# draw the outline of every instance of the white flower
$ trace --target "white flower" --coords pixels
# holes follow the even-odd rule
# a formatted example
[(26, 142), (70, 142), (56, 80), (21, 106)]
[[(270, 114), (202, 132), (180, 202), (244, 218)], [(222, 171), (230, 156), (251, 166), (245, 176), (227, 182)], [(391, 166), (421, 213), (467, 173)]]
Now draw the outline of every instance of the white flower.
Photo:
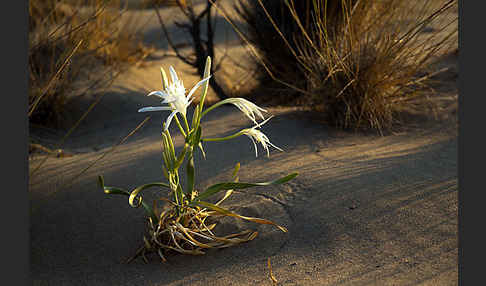
[(262, 119), (264, 119), (262, 112), (268, 112), (264, 109), (259, 107), (255, 104), (245, 99), (241, 98), (230, 98), (225, 100), (226, 102), (234, 105), (259, 127), (262, 124), (257, 123), (255, 114), (261, 118)]
[(177, 113), (181, 113), (184, 117), (186, 116), (187, 108), (190, 105), (194, 98), (191, 98), (192, 94), (196, 91), (196, 89), (206, 82), (212, 76), (208, 76), (208, 77), (198, 82), (190, 91), (186, 97), (185, 93), (185, 89), (182, 80), (179, 80), (175, 71), (171, 65), (169, 69), (171, 76), (172, 82), (168, 84), (164, 90), (150, 92), (147, 96), (155, 95), (163, 99), (162, 104), (166, 103), (170, 106), (145, 107), (138, 110), (138, 112), (156, 111), (167, 110), (171, 110), (172, 112), (166, 120), (165, 125), (165, 130), (167, 130), (173, 118)]
[(270, 117), (261, 123), (254, 126), (254, 127), (242, 130), (241, 133), (244, 134), (250, 138), (253, 143), (255, 148), (255, 153), (257, 157), (258, 155), (257, 144), (255, 143), (260, 143), (266, 151), (267, 153), (267, 157), (269, 157), (269, 146), (271, 146), (277, 149), (278, 150), (283, 151), (282, 149), (278, 147), (271, 143), (267, 136), (262, 132), (255, 128), (259, 127), (264, 124), (273, 117)]
[(215, 108), (221, 105), (226, 104), (231, 104), (235, 105), (238, 109), (254, 123), (260, 128), (260, 124), (256, 121), (258, 115), (261, 119), (265, 119), (262, 113), (262, 112), (266, 112), (268, 111), (247, 100), (242, 98), (229, 98), (224, 100), (223, 100), (215, 104), (211, 107), (206, 110), (205, 113), (206, 113)]

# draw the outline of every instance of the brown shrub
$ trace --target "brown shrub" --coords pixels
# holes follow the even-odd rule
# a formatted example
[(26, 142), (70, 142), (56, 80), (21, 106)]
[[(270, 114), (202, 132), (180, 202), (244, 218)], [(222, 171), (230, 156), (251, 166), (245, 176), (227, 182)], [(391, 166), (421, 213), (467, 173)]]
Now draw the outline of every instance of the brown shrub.
[[(333, 1), (291, 1), (242, 1), (237, 8), (247, 27), (246, 35), (248, 42), (257, 48), (260, 79), (271, 77), (279, 83), (284, 83), (287, 88), (278, 90), (280, 101), (309, 106), (321, 112), (330, 124), (344, 128), (386, 130), (401, 122), (400, 113), (418, 107), (425, 102), (417, 100), (427, 84), (428, 68), (440, 54), (457, 48), (457, 16), (451, 13), (457, 6), (457, 1), (417, 1), (412, 3), (402, 0), (364, 1), (339, 0)], [(271, 73), (265, 72), (264, 65)]]

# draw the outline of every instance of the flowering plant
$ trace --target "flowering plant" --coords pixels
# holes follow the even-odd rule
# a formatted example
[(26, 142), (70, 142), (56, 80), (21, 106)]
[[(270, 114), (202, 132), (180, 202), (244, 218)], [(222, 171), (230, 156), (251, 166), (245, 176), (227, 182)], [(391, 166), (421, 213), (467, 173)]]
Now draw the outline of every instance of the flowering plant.
[[(232, 181), (215, 184), (200, 193), (195, 187), (195, 170), (194, 153), (199, 150), (205, 156), (202, 142), (223, 141), (245, 135), (249, 137), (254, 145), (256, 156), (258, 156), (257, 143), (261, 144), (269, 157), (269, 146), (282, 150), (270, 142), (267, 136), (257, 128), (267, 122), (271, 117), (258, 124), (257, 117), (264, 119), (262, 112), (267, 112), (250, 101), (240, 98), (232, 98), (221, 101), (204, 110), (204, 101), (207, 93), (210, 74), (211, 60), (208, 56), (205, 67), (204, 78), (195, 85), (186, 96), (183, 82), (178, 77), (174, 69), (170, 67), (171, 82), (168, 81), (165, 71), (161, 68), (163, 90), (151, 92), (149, 96), (154, 95), (160, 97), (167, 106), (149, 107), (142, 108), (138, 112), (157, 111), (172, 111), (163, 124), (162, 138), (163, 148), (162, 152), (164, 164), (162, 168), (167, 182), (158, 182), (146, 184), (138, 187), (129, 192), (120, 188), (104, 186), (103, 176), (99, 176), (99, 183), (105, 194), (115, 194), (128, 196), (129, 205), (136, 208), (142, 206), (148, 217), (148, 235), (144, 237), (144, 244), (130, 260), (140, 255), (147, 261), (145, 254), (155, 252), (165, 261), (164, 251), (174, 250), (180, 253), (197, 255), (204, 254), (204, 249), (215, 248), (221, 248), (252, 240), (257, 236), (257, 232), (247, 230), (242, 232), (219, 237), (212, 232), (216, 223), (209, 223), (207, 219), (213, 216), (229, 216), (257, 223), (274, 225), (283, 232), (287, 232), (286, 228), (266, 219), (242, 216), (220, 206), (234, 191), (254, 187), (282, 184), (296, 177), (298, 173), (294, 173), (274, 181), (258, 183), (239, 183), (238, 172), (241, 164), (236, 164), (232, 177)], [(231, 104), (235, 106), (254, 123), (254, 127), (244, 129), (232, 135), (221, 138), (207, 138), (202, 136), (201, 120), (207, 113), (224, 104)], [(144, 201), (140, 193), (148, 188), (169, 189), (169, 197), (160, 199), (168, 203), (165, 208), (158, 208), (155, 200), (152, 206)], [(183, 149), (177, 155), (169, 129), (172, 120), (176, 122), (179, 131), (185, 139)], [(201, 85), (203, 90), (199, 104), (195, 107), (190, 126), (187, 117), (187, 109), (193, 101), (192, 95)], [(186, 161), (187, 181), (185, 191), (181, 184), (179, 170)], [(225, 191), (225, 195), (216, 203), (211, 203), (206, 200), (221, 191)]]

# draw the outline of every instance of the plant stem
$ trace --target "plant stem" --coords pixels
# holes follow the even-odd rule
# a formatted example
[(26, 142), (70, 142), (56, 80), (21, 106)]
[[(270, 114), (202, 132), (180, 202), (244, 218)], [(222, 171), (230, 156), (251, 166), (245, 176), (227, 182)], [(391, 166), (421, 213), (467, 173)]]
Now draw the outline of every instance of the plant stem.
[(184, 114), (183, 116), (184, 122), (187, 130), (187, 134), (191, 133), (190, 132), (189, 124), (188, 123), (187, 118)]
[(200, 118), (201, 118), (207, 113), (225, 103), (220, 103), (223, 101), (219, 101), (219, 102), (213, 105), (206, 109), (201, 113)]
[(216, 138), (202, 138), (201, 141), (223, 141), (233, 139), (244, 134), (244, 130), (246, 129), (244, 129), (240, 131), (239, 132), (232, 135), (226, 137)]
[[(203, 91), (202, 93), (200, 102), (198, 106), (199, 110), (198, 109), (197, 128), (200, 124), (200, 121), (202, 117), (203, 111), (204, 102), (207, 94), (209, 84), (209, 80), (203, 87)], [(211, 57), (208, 56), (206, 60), (205, 69), (204, 71), (203, 78), (207, 78), (210, 74), (212, 61), (211, 63)]]
[(185, 137), (186, 137), (186, 133), (185, 133), (183, 128), (178, 118), (178, 114), (176, 114), (175, 117), (176, 122), (182, 135)]

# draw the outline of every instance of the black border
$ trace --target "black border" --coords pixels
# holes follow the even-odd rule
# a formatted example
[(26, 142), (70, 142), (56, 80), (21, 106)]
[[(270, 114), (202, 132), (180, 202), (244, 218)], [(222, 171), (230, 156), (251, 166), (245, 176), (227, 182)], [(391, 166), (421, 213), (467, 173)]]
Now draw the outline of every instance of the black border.
[[(471, 62), (477, 61), (476, 56), (480, 55), (481, 49), (476, 53), (471, 54), (473, 45), (464, 45), (465, 33), (465, 14), (463, 0), (458, 0), (458, 5), (459, 18), (458, 25), (459, 67), (459, 78), (458, 115), (459, 119), (458, 154), (458, 215), (458, 285), (470, 285), (466, 281), (480, 281), (484, 279), (476, 279), (470, 269), (467, 270), (467, 280), (465, 274), (465, 269), (464, 251), (465, 241), (467, 241), (470, 250), (472, 249), (469, 238), (465, 239), (464, 226), (466, 220), (471, 224), (470, 220), (479, 219), (470, 216), (466, 219), (464, 206), (466, 198), (465, 193), (467, 188), (470, 193), (475, 191), (473, 186), (472, 190), (470, 186), (475, 184), (471, 182), (470, 170), (467, 170), (468, 183), (464, 180), (466, 169), (464, 164), (467, 156), (465, 148), (466, 141), (465, 134), (467, 128), (471, 128), (471, 124), (480, 123), (480, 120), (476, 120), (468, 121), (467, 126), (465, 124), (465, 118), (466, 110), (471, 108), (474, 104), (469, 103), (466, 109), (465, 103), (470, 101), (471, 99), (478, 98), (477, 87), (471, 86), (470, 83), (480, 83), (479, 74), (470, 71)], [(470, 35), (483, 34), (481, 25), (472, 24), (468, 28)], [(470, 14), (472, 10), (481, 11), (480, 9), (469, 9), (469, 24), (476, 18)], [(468, 4), (479, 3), (479, 1), (469, 1)], [(473, 113), (470, 109), (468, 115), (469, 119)], [(464, 84), (467, 77), (469, 85)], [(464, 97), (467, 93), (468, 97), (466, 101)], [(472, 262), (468, 267), (475, 266)], [(478, 44), (483, 41), (474, 41)], [(476, 28), (476, 32), (471, 30)], [(476, 263), (476, 267), (481, 266)], [(471, 147), (468, 148), (471, 153)]]
[(0, 120), (2, 124), (2, 157), (3, 161), (2, 180), (2, 202), (1, 213), (3, 229), (2, 234), (2, 255), (3, 259), (2, 284), (9, 285), (30, 285), (29, 256), (29, 210), (28, 175), (28, 119), (27, 115), (28, 105), (28, 76), (27, 72), (28, 60), (28, 1), (10, 1), (3, 6), (0, 24), (2, 31), (2, 53), (3, 57), (2, 66), (2, 109)]
[(464, 58), (465, 50), (463, 44), (464, 35), (463, 32), (464, 23), (463, 10), (463, 5), (462, 1), (458, 1), (458, 8), (459, 17), (458, 26), (458, 36), (459, 58), (458, 68), (459, 72), (459, 94), (458, 98), (459, 122), (458, 126), (459, 131), (458, 144), (458, 218), (458, 285), (465, 285), (464, 276), (463, 239), (463, 212), (464, 188), (463, 175), (464, 171), (463, 164), (464, 154), (463, 150), (464, 130), (463, 122), (464, 114), (464, 103), (463, 99), (464, 91)]
[[(484, 36), (484, 28), (480, 19), (484, 18), (483, 10), (478, 4), (482, 1), (468, 1), (467, 14), (462, 0), (457, 0), (459, 12), (459, 33), (458, 37), (459, 43), (459, 115), (458, 160), (458, 183), (459, 187), (458, 196), (458, 244), (458, 285), (474, 285), (476, 281), (482, 281), (481, 272), (484, 272), (481, 261), (481, 251), (473, 249), (479, 245), (482, 222), (476, 222), (476, 233), (469, 236), (465, 234), (465, 224), (474, 225), (474, 220), (481, 220), (481, 214), (474, 216), (472, 202), (481, 203), (481, 201), (472, 199), (483, 189), (474, 187), (477, 185), (482, 186), (479, 182), (481, 168), (466, 168), (465, 162), (471, 163), (471, 158), (485, 158), (478, 153), (484, 145), (481, 139), (484, 128), (480, 116), (484, 112), (480, 103), (475, 101), (483, 96), (480, 91), (484, 90), (484, 74), (482, 66), (482, 55), (485, 51), (483, 41), (477, 39)], [(477, 135), (472, 139), (466, 139), (466, 132), (473, 127)], [(467, 269), (464, 255), (467, 244), (469, 264)], [(470, 45), (465, 45), (464, 41), (468, 34), (471, 38)], [(476, 4), (477, 8), (470, 4)], [(471, 110), (474, 106), (477, 110)], [(468, 205), (466, 210), (466, 200)], [(476, 11), (475, 15), (471, 14)]]

